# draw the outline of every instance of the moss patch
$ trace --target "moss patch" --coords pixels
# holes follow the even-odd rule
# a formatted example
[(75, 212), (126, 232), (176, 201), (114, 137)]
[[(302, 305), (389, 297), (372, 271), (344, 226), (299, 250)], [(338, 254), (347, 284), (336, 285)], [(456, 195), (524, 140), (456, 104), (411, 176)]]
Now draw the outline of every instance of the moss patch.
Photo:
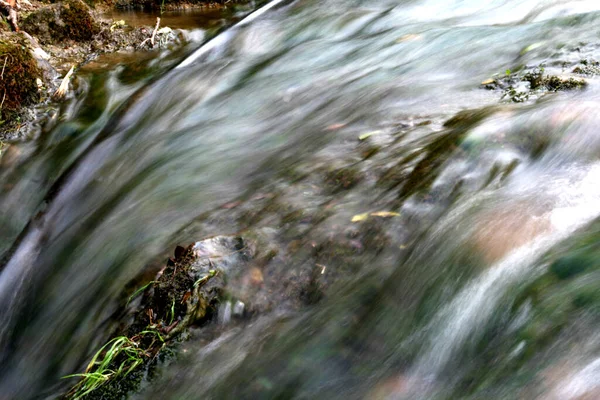
[(78, 41), (86, 41), (91, 40), (94, 35), (99, 32), (99, 27), (95, 22), (90, 13), (89, 8), (86, 4), (79, 0), (70, 0), (62, 3), (60, 10), (60, 15), (64, 22), (63, 34), (67, 38)]
[(19, 121), (19, 111), (21, 107), (30, 105), (38, 101), (40, 97), (37, 86), (36, 79), (41, 76), (41, 72), (38, 67), (37, 63), (23, 41), (15, 36), (15, 39), (0, 40), (0, 130), (4, 130)]
[[(513, 102), (524, 102), (536, 97), (545, 93), (552, 92), (578, 90), (585, 88), (587, 84), (586, 80), (580, 77), (552, 75), (546, 73), (544, 63), (537, 67), (524, 70), (517, 73), (511, 73), (509, 70), (504, 76), (498, 77), (484, 81), (481, 85), (486, 89), (491, 90), (502, 90), (503, 94), (502, 99), (507, 99)], [(597, 67), (590, 62), (585, 61), (572, 72), (581, 75), (593, 75)]]
[(65, 2), (41, 8), (32, 13), (24, 19), (21, 25), (22, 29), (35, 36), (43, 43), (54, 43), (66, 40), (72, 40), (80, 42), (90, 41), (100, 30), (100, 27), (94, 20), (90, 12), (90, 8), (81, 0), (67, 0)]

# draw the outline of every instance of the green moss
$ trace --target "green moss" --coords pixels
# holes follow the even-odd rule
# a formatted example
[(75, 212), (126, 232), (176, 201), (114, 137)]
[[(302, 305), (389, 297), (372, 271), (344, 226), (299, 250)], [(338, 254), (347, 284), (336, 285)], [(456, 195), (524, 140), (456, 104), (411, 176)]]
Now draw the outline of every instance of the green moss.
[(557, 91), (566, 91), (571, 90), (580, 89), (588, 85), (584, 80), (571, 78), (565, 79), (555, 76), (548, 76), (544, 81), (544, 85), (548, 90), (556, 92)]
[(83, 2), (79, 0), (68, 0), (62, 4), (60, 11), (60, 15), (64, 23), (63, 33), (66, 38), (78, 41), (87, 41), (91, 40), (93, 36), (99, 32), (99, 26), (96, 24), (89, 11), (89, 7)]
[(0, 70), (2, 79), (0, 79), (0, 125), (3, 129), (19, 121), (19, 115), (21, 107), (27, 106), (39, 101), (40, 96), (38, 90), (36, 79), (42, 75), (36, 62), (22, 40), (16, 39), (13, 41), (0, 41)]
[(544, 72), (544, 68), (545, 67), (541, 66), (537, 68), (536, 68), (532, 71), (524, 75), (522, 80), (530, 83), (530, 90), (534, 90), (538, 88), (543, 85), (544, 85), (544, 78), (543, 76)]
[(11, 28), (9, 24), (4, 18), (0, 18), (0, 32), (6, 31), (4, 32), (10, 32), (11, 30)]
[[(502, 89), (503, 93), (502, 98), (507, 98), (516, 103), (525, 102), (529, 100), (531, 96), (538, 93), (549, 92), (565, 91), (581, 89), (587, 86), (587, 82), (583, 78), (563, 77), (545, 74), (545, 66), (542, 64), (537, 67), (528, 70), (528, 72), (512, 73), (495, 79), (489, 83), (487, 82), (483, 86), (488, 89)], [(588, 75), (595, 75), (600, 69), (595, 63), (584, 60), (581, 65), (573, 70), (573, 73)], [(525, 82), (530, 85), (522, 85)]]
[(82, 0), (68, 0), (62, 3), (45, 7), (37, 10), (26, 17), (21, 24), (22, 29), (35, 36), (43, 43), (54, 43), (66, 40), (73, 40), (83, 42), (91, 40), (100, 30), (99, 26), (94, 20), (87, 5)]
[(555, 276), (562, 280), (571, 278), (594, 266), (595, 262), (595, 259), (585, 255), (577, 254), (573, 255), (569, 255), (558, 259), (551, 265), (550, 270)]

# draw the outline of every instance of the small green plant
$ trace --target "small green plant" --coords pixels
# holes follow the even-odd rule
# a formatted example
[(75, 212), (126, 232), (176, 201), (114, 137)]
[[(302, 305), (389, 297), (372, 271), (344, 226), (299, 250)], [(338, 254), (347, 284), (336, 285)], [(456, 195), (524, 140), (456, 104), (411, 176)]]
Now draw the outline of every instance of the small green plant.
[(204, 284), (213, 277), (217, 275), (219, 271), (212, 269), (210, 270), (209, 270), (207, 275), (197, 280), (194, 284), (194, 288)]
[(135, 298), (141, 293), (146, 290), (149, 286), (155, 283), (158, 283), (158, 281), (150, 281), (150, 282), (136, 290), (128, 299), (127, 303), (125, 304), (127, 305)]
[[(88, 364), (84, 373), (67, 375), (62, 379), (76, 377), (82, 378), (67, 394), (66, 398), (76, 400), (80, 399), (101, 387), (110, 380), (125, 377), (138, 367), (144, 364), (146, 358), (150, 357), (150, 350), (153, 349), (157, 339), (162, 343), (165, 341), (157, 331), (150, 330), (146, 330), (131, 338), (124, 336), (119, 336), (112, 339), (96, 352), (89, 364)], [(151, 335), (152, 339), (149, 344), (143, 342), (147, 335)]]
[(506, 76), (510, 76), (511, 72), (510, 68), (509, 70), (508, 68), (505, 72)]

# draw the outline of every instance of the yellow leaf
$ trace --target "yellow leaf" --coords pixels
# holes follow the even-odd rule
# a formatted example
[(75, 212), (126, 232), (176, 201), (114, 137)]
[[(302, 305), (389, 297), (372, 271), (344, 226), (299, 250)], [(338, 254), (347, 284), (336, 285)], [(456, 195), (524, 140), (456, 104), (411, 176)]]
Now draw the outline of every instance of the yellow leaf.
[(541, 42), (537, 42), (528, 46), (521, 50), (520, 55), (522, 56), (531, 51), (542, 46), (544, 44)]
[(382, 132), (380, 131), (374, 131), (366, 133), (365, 133), (361, 135), (358, 137), (361, 141), (366, 139), (373, 135), (379, 134)]
[(353, 216), (351, 222), (358, 222), (363, 221), (367, 219), (369, 215), (368, 213), (363, 213), (365, 214), (360, 214)]
[(396, 217), (401, 215), (400, 213), (387, 211), (380, 211), (378, 212), (374, 212), (370, 214), (371, 216), (382, 217), (386, 218), (389, 217)]

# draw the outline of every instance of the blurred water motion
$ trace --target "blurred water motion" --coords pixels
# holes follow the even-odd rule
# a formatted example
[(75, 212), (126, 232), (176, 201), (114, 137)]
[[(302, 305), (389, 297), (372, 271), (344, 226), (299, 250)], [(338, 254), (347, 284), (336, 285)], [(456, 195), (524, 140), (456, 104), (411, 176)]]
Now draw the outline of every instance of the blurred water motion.
[[(124, 303), (124, 289), (168, 256), (177, 244), (233, 233), (265, 235), (276, 257), (228, 287), (228, 295), (260, 311), (245, 319), (229, 317), (192, 330), (190, 340), (183, 342), (176, 361), (166, 365), (134, 398), (514, 399), (591, 399), (599, 397), (600, 247), (600, 125), (598, 79), (589, 74), (586, 89), (552, 93), (518, 104), (480, 86), (481, 81), (545, 63), (548, 74), (568, 72), (582, 60), (600, 59), (597, 31), (600, 5), (590, 1), (503, 0), (321, 1), (300, 0), (282, 3), (250, 22), (233, 28), (187, 62), (181, 58), (124, 65), (103, 73), (89, 72), (89, 90), (66, 109), (62, 121), (34, 141), (12, 145), (1, 160), (0, 251), (5, 257), (0, 276), (0, 388), (3, 399), (54, 398), (70, 386), (58, 378), (81, 370), (113, 330)], [(301, 305), (268, 299), (295, 293), (294, 282), (304, 276), (313, 276), (322, 296)]]

